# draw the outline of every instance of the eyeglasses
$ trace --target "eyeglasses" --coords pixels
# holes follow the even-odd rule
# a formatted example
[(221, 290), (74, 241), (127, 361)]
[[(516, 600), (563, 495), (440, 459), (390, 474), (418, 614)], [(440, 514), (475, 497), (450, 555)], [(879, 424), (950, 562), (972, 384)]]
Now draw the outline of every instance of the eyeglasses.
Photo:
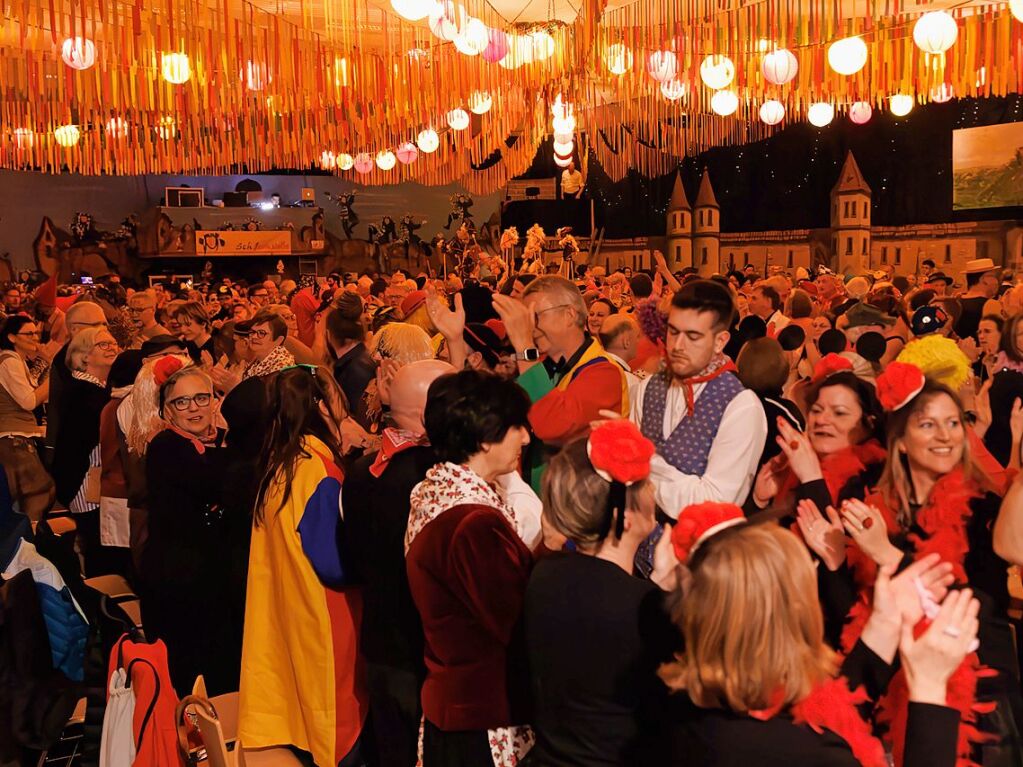
[(571, 305), (565, 304), (561, 304), (563, 305), (558, 305), (539, 310), (534, 312), (534, 321), (539, 323), (540, 316), (546, 312), (552, 311), (557, 309), (566, 308)]
[(127, 311), (131, 314), (140, 314), (149, 309), (156, 308), (152, 306), (144, 306), (142, 307), (129, 307)]
[(212, 393), (199, 393), (195, 395), (178, 397), (168, 402), (174, 409), (180, 412), (187, 411), (193, 402), (198, 409), (209, 406), (213, 398)]
[(94, 346), (101, 349), (106, 350), (117, 349), (118, 347), (116, 341), (101, 341), (95, 343)]
[(41, 338), (42, 333), (38, 331), (34, 331), (30, 332), (19, 332), (13, 335), (29, 337)]
[(256, 340), (264, 340), (270, 335), (270, 331), (261, 329), (254, 329), (249, 332), (249, 337)]

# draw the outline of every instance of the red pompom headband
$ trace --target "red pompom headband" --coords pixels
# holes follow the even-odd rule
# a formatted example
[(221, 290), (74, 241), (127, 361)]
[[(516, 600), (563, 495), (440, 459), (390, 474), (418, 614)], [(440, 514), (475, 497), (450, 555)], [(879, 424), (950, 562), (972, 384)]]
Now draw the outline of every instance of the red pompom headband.
[(836, 373), (846, 371), (852, 372), (854, 368), (852, 361), (835, 353), (829, 353), (821, 358), (814, 367), (812, 381), (816, 383)]
[(888, 365), (877, 379), (876, 385), (878, 399), (885, 411), (891, 412), (899, 410), (913, 400), (924, 388), (926, 381), (924, 374), (916, 365), (896, 361)]
[(174, 356), (167, 356), (158, 360), (153, 367), (153, 372), (154, 380), (158, 387), (162, 388), (172, 375), (184, 367), (182, 360)]
[(611, 484), (606, 517), (600, 532), (600, 539), (605, 538), (610, 531), (612, 519), (615, 519), (615, 535), (620, 539), (624, 531), (624, 516), (627, 487), (647, 478), (650, 473), (650, 462), (655, 452), (654, 444), (642, 434), (636, 424), (627, 420), (614, 420), (601, 423), (593, 429), (587, 442), (587, 454), (596, 474)]
[(672, 530), (671, 538), (676, 557), (680, 564), (685, 564), (701, 544), (714, 535), (725, 529), (745, 522), (745, 516), (740, 508), (734, 504), (709, 502), (689, 506), (682, 510)]

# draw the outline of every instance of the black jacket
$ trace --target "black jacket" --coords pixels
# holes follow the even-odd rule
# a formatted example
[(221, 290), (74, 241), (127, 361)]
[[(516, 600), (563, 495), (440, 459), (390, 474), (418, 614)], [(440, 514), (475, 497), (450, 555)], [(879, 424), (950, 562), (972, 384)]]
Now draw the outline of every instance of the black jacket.
[(100, 414), (110, 398), (108, 389), (78, 378), (71, 378), (61, 397), (61, 423), (56, 439), (52, 471), (56, 487), (57, 498), (63, 505), (68, 506), (79, 490), (88, 470), (90, 453), (99, 443), (99, 428)]

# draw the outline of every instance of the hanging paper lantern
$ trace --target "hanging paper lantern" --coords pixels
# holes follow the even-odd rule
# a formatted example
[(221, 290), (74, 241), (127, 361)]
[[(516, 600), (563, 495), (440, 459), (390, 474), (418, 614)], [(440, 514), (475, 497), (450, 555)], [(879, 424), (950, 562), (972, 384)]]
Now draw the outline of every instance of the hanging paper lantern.
[(866, 63), (868, 52), (866, 44), (860, 37), (855, 36), (838, 40), (830, 45), (827, 52), (828, 62), (831, 67), (836, 73), (848, 76), (860, 71)]
[(817, 127), (824, 127), (830, 124), (834, 117), (834, 108), (832, 104), (825, 102), (817, 102), (809, 106), (807, 113), (807, 118), (810, 123)]
[(660, 85), (660, 91), (665, 98), (670, 101), (677, 101), (688, 95), (688, 84), (677, 79), (673, 79)]
[(954, 97), (954, 90), (950, 84), (946, 83), (943, 83), (932, 89), (930, 95), (932, 101), (936, 103), (946, 103)]
[(630, 49), (621, 43), (614, 43), (608, 47), (604, 57), (605, 63), (609, 71), (615, 75), (621, 75), (631, 70), (634, 62), (634, 56)]
[(431, 128), (427, 128), (420, 132), (417, 137), (417, 144), (420, 151), (428, 154), (437, 150), (439, 146), (439, 138), (437, 132)]
[(95, 65), (96, 55), (96, 47), (94, 42), (87, 38), (75, 37), (64, 39), (61, 50), (61, 58), (67, 66), (77, 70), (85, 70)]
[(357, 155), (354, 160), (354, 169), (361, 174), (366, 174), (372, 171), (374, 163), (372, 157), (367, 153), (364, 152)]
[(650, 77), (659, 82), (665, 82), (671, 80), (676, 76), (678, 68), (678, 62), (675, 53), (669, 50), (659, 50), (650, 54), (647, 61), (647, 71)]
[(325, 171), (333, 171), (337, 165), (337, 159), (334, 152), (325, 149), (321, 154), (320, 161), (320, 168)]
[(179, 53), (163, 53), (161, 59), (161, 69), (163, 78), (168, 82), (175, 85), (179, 85), (183, 84), (189, 80), (191, 75), (190, 63), (187, 54)]
[(566, 159), (555, 156), (554, 161), (557, 166), (563, 169), (568, 167), (572, 162), (571, 158)]
[(161, 117), (156, 128), (157, 134), (162, 140), (169, 140), (174, 138), (177, 134), (177, 129), (176, 122), (173, 117), (166, 115)]
[(336, 160), (338, 169), (345, 171), (352, 169), (355, 164), (355, 159), (350, 154), (344, 153), (339, 153)]
[(396, 163), (396, 157), (394, 153), (389, 150), (382, 150), (377, 153), (375, 160), (376, 164), (381, 170), (386, 171), (393, 169)]
[(509, 44), (507, 35), (501, 30), (493, 29), (488, 30), (488, 44), (481, 54), (483, 59), (489, 63), (498, 63), (506, 57), (509, 51)]
[(734, 114), (738, 108), (739, 103), (737, 94), (733, 91), (729, 90), (722, 90), (715, 92), (711, 100), (711, 109), (717, 114), (721, 116), (728, 116)]
[(768, 100), (763, 103), (760, 108), (759, 113), (761, 121), (770, 126), (778, 125), (784, 119), (785, 111), (784, 105), (779, 100)]
[(556, 156), (568, 157), (572, 155), (575, 149), (573, 140), (569, 137), (568, 141), (561, 141), (555, 140), (553, 144), (553, 151)]
[(457, 108), (447, 113), (447, 121), (450, 128), (454, 130), (460, 131), (465, 129), (469, 126), (470, 118), (467, 112), (461, 108)]
[(854, 124), (861, 125), (866, 124), (871, 119), (873, 110), (870, 104), (865, 101), (858, 101), (851, 105), (848, 111), (849, 118)]
[(787, 49), (780, 49), (767, 53), (762, 59), (762, 72), (766, 80), (775, 85), (783, 85), (792, 81), (798, 73), (798, 61), (793, 53)]
[(18, 149), (30, 149), (34, 142), (34, 134), (32, 130), (28, 128), (17, 128), (14, 132), (15, 139)]
[(265, 63), (259, 63), (248, 60), (245, 69), (241, 74), (241, 78), (245, 83), (247, 90), (255, 92), (262, 91), (268, 83), (272, 80), (267, 71), (267, 67)]
[(417, 160), (419, 152), (415, 144), (411, 142), (405, 142), (398, 147), (396, 154), (398, 161), (405, 165), (411, 164)]
[(511, 34), (507, 35), (508, 51), (506, 55), (498, 62), (501, 67), (511, 70), (517, 69), (519, 67), (533, 62), (533, 44), (531, 39), (524, 36)]
[(977, 78), (975, 82), (975, 87), (979, 89), (984, 87), (986, 84), (986, 66), (981, 66), (977, 73)]
[(554, 55), (556, 45), (553, 37), (548, 33), (544, 31), (539, 31), (528, 35), (532, 45), (532, 57), (534, 61), (543, 61)]
[(700, 76), (705, 85), (713, 90), (721, 90), (731, 84), (735, 75), (735, 67), (731, 59), (723, 55), (708, 55), (703, 60), (700, 66)]
[(470, 17), (453, 42), (457, 50), (465, 55), (472, 56), (479, 55), (489, 44), (489, 31), (485, 24), (478, 19)]
[(1023, 22), (1023, 0), (1009, 0), (1009, 4), (1010, 12), (1016, 20)]
[(468, 21), (468, 16), (463, 6), (457, 5), (451, 0), (443, 0), (435, 5), (431, 10), (428, 17), (428, 22), (432, 33), (441, 40), (452, 42), (457, 37)]
[(563, 144), (574, 140), (574, 133), (569, 132), (567, 133), (560, 133), (555, 131), (553, 135), (555, 142)]
[(902, 117), (908, 115), (913, 108), (914, 104), (914, 100), (913, 96), (902, 93), (891, 96), (890, 103), (890, 110), (892, 114), (898, 117)]
[(471, 111), (475, 114), (482, 115), (488, 112), (492, 106), (493, 100), (488, 91), (474, 91), (469, 99), (469, 106)]
[(558, 94), (555, 99), (551, 107), (551, 113), (554, 118), (562, 118), (566, 116), (574, 114), (574, 107), (570, 104), (563, 103), (561, 94)]
[(415, 22), (427, 18), (438, 4), (435, 0), (391, 0), (391, 7), (398, 15), (407, 20)]
[(949, 49), (956, 41), (958, 34), (958, 26), (952, 15), (945, 11), (933, 11), (924, 14), (918, 18), (913, 27), (913, 39), (918, 48), (927, 53), (935, 55), (943, 53)]
[(81, 135), (80, 129), (74, 123), (60, 126), (53, 130), (54, 138), (58, 145), (65, 148), (69, 148), (74, 146), (80, 141)]
[(574, 115), (568, 114), (561, 117), (555, 117), (552, 122), (553, 130), (555, 134), (570, 134), (574, 133), (576, 126), (576, 121)]
[(129, 130), (129, 125), (127, 121), (119, 117), (111, 117), (106, 124), (106, 131), (111, 137), (121, 139), (127, 137)]

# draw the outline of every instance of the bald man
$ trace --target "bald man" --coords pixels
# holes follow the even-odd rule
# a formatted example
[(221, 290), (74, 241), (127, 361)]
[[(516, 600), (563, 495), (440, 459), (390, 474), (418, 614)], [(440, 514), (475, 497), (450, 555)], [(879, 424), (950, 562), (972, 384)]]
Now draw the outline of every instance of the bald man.
[(632, 314), (613, 314), (603, 321), (599, 334), (599, 339), (608, 357), (620, 366), (624, 372), (630, 389), (634, 386), (639, 384), (640, 379), (631, 369), (632, 360), (636, 357), (641, 331), (638, 322)]
[(390, 388), (392, 427), (383, 430), (381, 451), (361, 457), (348, 471), (342, 489), (346, 544), (362, 581), (364, 604), (360, 645), (366, 662), (372, 728), (381, 767), (411, 767), (415, 764), (420, 714), (419, 693), (424, 676), (422, 628), (409, 592), (404, 559), (404, 537), (408, 519), (410, 493), (438, 459), (426, 440), (423, 418), (429, 387), (437, 378), (457, 371), (449, 363), (433, 359), (406, 364), (396, 372)]

